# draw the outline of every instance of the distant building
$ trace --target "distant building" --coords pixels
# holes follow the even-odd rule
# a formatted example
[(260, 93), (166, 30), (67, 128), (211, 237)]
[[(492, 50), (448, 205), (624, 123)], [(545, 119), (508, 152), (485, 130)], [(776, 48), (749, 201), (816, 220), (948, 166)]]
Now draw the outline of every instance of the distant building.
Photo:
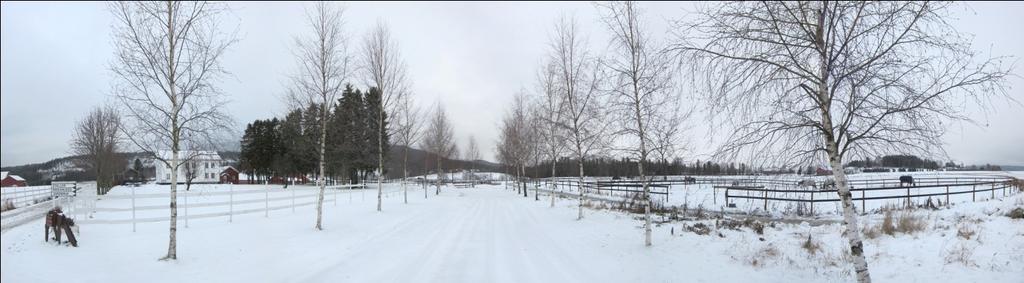
[(239, 173), (234, 167), (230, 166), (223, 166), (220, 173), (219, 178), (219, 183), (224, 184), (239, 184)]
[(5, 171), (6, 172), (0, 172), (1, 176), (0, 177), (1, 182), (0, 183), (0, 187), (22, 187), (27, 186), (26, 181), (21, 177), (17, 175), (12, 175)]
[[(177, 183), (186, 183), (187, 176), (185, 172), (192, 172), (192, 183), (219, 183), (224, 164), (223, 160), (217, 152), (213, 151), (179, 151), (179, 159), (183, 160), (190, 156), (191, 158), (188, 162), (180, 165), (177, 171)], [(155, 162), (156, 179), (156, 183), (167, 184), (171, 183), (171, 168), (162, 162)], [(170, 151), (161, 151), (160, 156), (166, 160), (170, 159), (171, 155)]]

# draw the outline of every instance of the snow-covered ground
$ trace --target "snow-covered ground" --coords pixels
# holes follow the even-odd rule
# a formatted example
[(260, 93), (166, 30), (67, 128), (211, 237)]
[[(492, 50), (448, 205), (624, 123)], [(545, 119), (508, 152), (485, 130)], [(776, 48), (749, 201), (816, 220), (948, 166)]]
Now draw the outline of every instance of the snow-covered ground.
[[(865, 173), (849, 175), (852, 182), (871, 181), (875, 182), (886, 181), (885, 186), (895, 188), (890, 190), (865, 191), (863, 195), (859, 192), (854, 192), (854, 198), (867, 197), (902, 196), (909, 192), (913, 195), (930, 194), (940, 194), (946, 192), (946, 187), (897, 189), (899, 176), (910, 175), (918, 180), (918, 185), (934, 185), (935, 178), (941, 178), (941, 182), (951, 183), (958, 182), (966, 183), (979, 178), (1024, 177), (1024, 171), (982, 172), (937, 172), (926, 172)], [(725, 189), (715, 189), (713, 184), (696, 184), (692, 185), (671, 185), (667, 195), (663, 194), (651, 195), (654, 201), (667, 206), (685, 207), (692, 209), (746, 213), (750, 212), (764, 214), (764, 200), (754, 199), (731, 198), (729, 202), (737, 205), (733, 208), (726, 207)], [(808, 189), (795, 186), (800, 180), (813, 179), (820, 183), (829, 177), (821, 176), (773, 175), (771, 176), (695, 176), (699, 181), (705, 178), (724, 179), (758, 180), (787, 185), (767, 185), (765, 189), (798, 190), (802, 192), (769, 192), (767, 197), (784, 198), (809, 199)], [(949, 186), (949, 203), (962, 203), (1003, 197), (1009, 190), (984, 191), (974, 194), (968, 193), (973, 189), (985, 189), (989, 186)], [(809, 209), (809, 204), (773, 200), (767, 202), (768, 213), (777, 217), (791, 217), (796, 215), (799, 207), (805, 215)], [(859, 212), (862, 205), (869, 211), (875, 211), (883, 208), (904, 206), (906, 198), (854, 201)], [(820, 202), (814, 204), (814, 216), (830, 217), (841, 215), (841, 207), (838, 202)], [(834, 191), (813, 192), (814, 199), (838, 199), (837, 195)], [(745, 195), (761, 197), (760, 192), (742, 191), (732, 190), (730, 196)], [(603, 196), (628, 197), (630, 193), (602, 191)], [(928, 201), (928, 197), (912, 197), (911, 202), (920, 206)], [(572, 193), (578, 192), (574, 186), (558, 186), (557, 190)], [(946, 196), (931, 196), (932, 202), (947, 202)], [(652, 191), (663, 192), (662, 188), (652, 188)], [(871, 187), (882, 187), (879, 182)]]
[[(501, 180), (509, 180), (512, 178), (510, 176), (504, 173), (490, 172), (474, 172), (461, 171), (457, 172), (443, 173), (445, 179), (458, 180), (467, 180), (470, 174), (477, 180), (492, 180), (496, 181)], [(427, 180), (437, 180), (437, 174), (428, 174), (426, 175), (410, 177), (410, 179), (424, 178)]]
[[(715, 220), (694, 220), (663, 223), (654, 228), (654, 247), (643, 247), (641, 222), (636, 216), (605, 209), (587, 209), (585, 219), (576, 221), (576, 200), (560, 198), (553, 209), (545, 197), (538, 202), (497, 186), (458, 189), (447, 187), (436, 197), (431, 186), (426, 200), (421, 188), (411, 187), (408, 204), (403, 204), (399, 185), (388, 184), (382, 212), (375, 212), (374, 190), (340, 191), (335, 205), (329, 192), (324, 212), (324, 231), (312, 230), (315, 214), (312, 205), (263, 213), (236, 214), (230, 224), (225, 217), (194, 218), (187, 229), (179, 225), (177, 262), (157, 261), (166, 252), (167, 222), (140, 222), (133, 233), (130, 224), (83, 224), (78, 237), (80, 247), (74, 248), (43, 242), (41, 219), (6, 231), (1, 235), (2, 282), (500, 282), (835, 282), (852, 281), (851, 268), (843, 259), (845, 248), (839, 223), (770, 223), (761, 236), (747, 228), (716, 228)], [(1006, 198), (954, 205), (942, 210), (913, 212), (926, 224), (925, 230), (909, 234), (882, 235), (867, 240), (865, 248), (875, 282), (1021, 282), (1024, 274), (1024, 221), (1003, 216), (1011, 208), (1024, 206), (1024, 195), (1016, 194)], [(189, 201), (220, 203), (224, 187), (201, 185)], [(127, 211), (96, 213), (93, 220), (126, 218)], [(124, 198), (97, 200), (96, 207), (124, 207)], [(684, 231), (699, 222), (711, 227), (707, 236)], [(290, 203), (290, 191), (272, 188), (278, 203)], [(808, 237), (821, 248), (813, 254), (801, 247)], [(869, 228), (881, 222), (883, 215), (865, 216)], [(958, 230), (975, 231), (969, 238), (958, 236)], [(151, 205), (166, 203), (165, 199), (153, 199)], [(111, 193), (125, 195), (121, 186)], [(200, 193), (211, 199), (200, 200)]]

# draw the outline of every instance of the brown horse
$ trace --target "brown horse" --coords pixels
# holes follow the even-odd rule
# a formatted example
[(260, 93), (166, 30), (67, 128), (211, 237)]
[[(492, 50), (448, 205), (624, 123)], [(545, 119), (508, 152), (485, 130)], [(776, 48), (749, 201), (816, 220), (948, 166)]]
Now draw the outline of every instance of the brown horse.
[(62, 211), (60, 207), (56, 207), (47, 212), (45, 218), (44, 237), (44, 241), (48, 241), (50, 229), (52, 228), (54, 233), (54, 240), (56, 240), (58, 244), (61, 243), (62, 229), (67, 235), (68, 241), (72, 246), (77, 247), (77, 241), (71, 229), (71, 227), (75, 225), (74, 220), (63, 215)]

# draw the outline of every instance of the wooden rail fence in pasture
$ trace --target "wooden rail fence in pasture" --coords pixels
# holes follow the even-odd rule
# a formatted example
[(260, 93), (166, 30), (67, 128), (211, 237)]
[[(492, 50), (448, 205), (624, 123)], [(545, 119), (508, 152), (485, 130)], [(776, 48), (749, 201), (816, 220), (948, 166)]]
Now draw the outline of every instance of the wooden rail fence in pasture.
[[(951, 205), (950, 196), (971, 194), (971, 200), (976, 201), (979, 194), (988, 193), (991, 199), (996, 198), (998, 191), (1003, 197), (1013, 193), (1013, 189), (1019, 189), (1017, 185), (1008, 177), (1002, 179), (985, 177), (976, 179), (957, 178), (951, 182), (945, 183), (937, 182), (942, 180), (922, 184), (915, 179), (915, 185), (907, 186), (901, 186), (896, 182), (852, 182), (850, 190), (853, 202), (861, 204), (855, 208), (863, 212), (867, 210), (867, 200), (901, 200), (904, 206), (908, 208), (915, 206), (915, 200), (935, 198), (940, 205)], [(769, 201), (791, 202), (809, 204), (811, 214), (814, 215), (814, 203), (824, 203), (839, 202), (838, 191), (834, 188), (822, 190), (790, 189), (768, 188), (761, 186), (745, 186), (719, 185), (715, 189), (724, 189), (724, 198), (727, 204), (733, 199), (759, 200), (763, 202), (763, 208), (767, 212)], [(741, 194), (735, 194), (738, 190)]]
[[(623, 197), (630, 197), (635, 194), (643, 193), (643, 184), (638, 181), (606, 181), (590, 180), (584, 182), (582, 187), (584, 194), (611, 195), (626, 195)], [(535, 183), (535, 187), (542, 183), (550, 184), (556, 190), (566, 190), (578, 192), (580, 186), (578, 180), (561, 179), (557, 180), (550, 180), (537, 179), (529, 181)], [(661, 195), (667, 201), (670, 190), (670, 184), (667, 183), (649, 182), (648, 185), (651, 195)]]
[[(688, 190), (687, 186), (696, 186), (696, 190), (711, 189), (709, 203), (719, 205), (718, 198), (722, 197), (725, 206), (735, 207), (734, 199), (750, 200), (764, 211), (769, 211), (769, 205), (773, 202), (799, 204), (813, 215), (815, 210), (815, 204), (831, 203), (838, 204), (839, 200), (837, 190), (829, 177), (794, 178), (773, 176), (756, 177), (700, 176), (677, 176), (665, 177), (657, 176), (648, 181), (653, 196), (651, 201), (658, 201), (662, 196), (668, 205), (670, 193), (681, 194), (679, 190)], [(1020, 190), (1021, 181), (1009, 176), (931, 176), (915, 177), (913, 185), (901, 184), (899, 179), (893, 176), (885, 179), (856, 179), (849, 182), (853, 199), (858, 210), (862, 211), (869, 210), (869, 201), (875, 201), (873, 206), (900, 206), (910, 207), (928, 201), (936, 201), (930, 205), (949, 205), (954, 202), (967, 200), (964, 196), (970, 194), (970, 201), (977, 201), (981, 198), (993, 199), (1000, 195), (1004, 196)], [(583, 193), (627, 198), (643, 190), (640, 180), (613, 180), (588, 178), (581, 184), (577, 178), (561, 177), (529, 180), (534, 183), (547, 185), (549, 189), (562, 193), (573, 192), (578, 193), (581, 188)], [(886, 200), (900, 200), (899, 205), (894, 205)], [(814, 183), (814, 186), (800, 186), (805, 183)]]

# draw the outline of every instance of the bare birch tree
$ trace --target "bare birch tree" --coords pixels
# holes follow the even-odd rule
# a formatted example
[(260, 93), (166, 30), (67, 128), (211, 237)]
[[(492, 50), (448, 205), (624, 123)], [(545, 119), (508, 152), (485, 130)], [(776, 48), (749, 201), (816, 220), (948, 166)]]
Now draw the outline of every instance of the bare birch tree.
[(435, 194), (439, 196), (443, 173), (443, 160), (452, 157), (455, 151), (454, 135), (452, 127), (446, 113), (439, 102), (438, 103), (422, 139), (421, 144), (423, 149), (435, 155), (436, 159), (437, 172), (436, 190)]
[[(481, 159), (479, 148), (475, 138), (471, 135), (468, 140), (467, 147), (464, 153), (464, 157), (466, 161), (472, 162)], [(474, 167), (470, 169), (475, 169)]]
[(381, 109), (374, 111), (380, 127), (377, 131), (380, 136), (378, 140), (378, 170), (382, 177), (377, 179), (378, 191), (377, 211), (381, 211), (382, 199), (382, 181), (384, 174), (385, 151), (384, 146), (385, 135), (390, 135), (396, 128), (392, 127), (388, 130), (386, 121), (389, 116), (384, 113), (395, 113), (407, 91), (406, 66), (399, 52), (397, 43), (392, 37), (388, 26), (383, 23), (379, 22), (365, 38), (362, 51), (361, 65), (364, 72), (364, 80), (381, 91)]
[[(532, 167), (539, 168), (545, 155), (544, 141), (542, 128), (537, 125), (543, 124), (543, 119), (547, 115), (540, 110), (540, 102), (532, 97), (526, 109), (527, 116), (526, 123), (526, 149), (527, 153), (526, 162), (523, 168), (523, 173), (526, 177), (526, 170), (527, 166)], [(539, 201), (539, 184), (535, 184), (535, 192), (534, 190), (535, 201)], [(534, 173), (538, 173), (535, 168)]]
[(421, 120), (423, 117), (420, 112), (420, 108), (416, 107), (413, 103), (411, 96), (404, 96), (401, 100), (397, 114), (395, 117), (395, 123), (397, 140), (399, 144), (404, 146), (403, 153), (403, 192), (404, 202), (408, 204), (408, 193), (405, 181), (409, 178), (408, 165), (408, 155), (409, 151), (414, 144), (418, 143), (423, 133), (423, 124)]
[(611, 81), (609, 102), (616, 118), (616, 133), (623, 138), (626, 154), (636, 160), (642, 186), (645, 218), (645, 246), (651, 246), (651, 201), (649, 184), (644, 167), (652, 153), (661, 150), (655, 147), (671, 144), (655, 142), (662, 137), (658, 133), (678, 133), (672, 129), (678, 129), (680, 120), (674, 116), (680, 114), (680, 95), (672, 85), (672, 63), (647, 31), (641, 18), (642, 12), (634, 1), (612, 2), (598, 5), (604, 13), (602, 20), (611, 33), (610, 54), (603, 64), (613, 77)]
[(600, 78), (599, 67), (600, 63), (598, 59), (588, 53), (585, 41), (578, 31), (576, 21), (570, 18), (562, 18), (555, 27), (555, 33), (551, 41), (553, 67), (557, 74), (556, 81), (560, 91), (562, 107), (565, 116), (558, 125), (566, 131), (570, 150), (576, 159), (579, 171), (579, 193), (578, 220), (583, 219), (583, 211), (584, 179), (585, 175), (583, 165), (585, 158), (606, 146), (605, 133), (608, 126), (601, 121), (604, 116), (603, 100), (598, 89)]
[(322, 215), (324, 195), (326, 184), (326, 145), (328, 116), (332, 111), (339, 95), (343, 90), (345, 81), (349, 76), (348, 38), (343, 34), (344, 10), (327, 2), (317, 2), (313, 8), (306, 11), (307, 20), (312, 32), (304, 37), (296, 37), (296, 55), (299, 66), (298, 73), (292, 77), (293, 86), (289, 91), (287, 99), (295, 105), (316, 105), (320, 107), (320, 133), (318, 145), (319, 154), (317, 183), (319, 188), (317, 200), (315, 229), (322, 230)]
[(105, 194), (114, 184), (114, 175), (123, 163), (119, 161), (120, 157), (116, 154), (121, 148), (122, 138), (120, 134), (121, 119), (116, 110), (112, 106), (96, 107), (82, 120), (76, 125), (71, 144), (71, 148), (74, 154), (84, 156), (96, 175), (97, 185), (97, 194)]
[(221, 5), (204, 2), (187, 2), (166, 1), (162, 2), (115, 2), (109, 6), (116, 20), (113, 36), (116, 53), (111, 68), (115, 78), (114, 95), (120, 103), (125, 137), (141, 150), (153, 156), (158, 162), (171, 170), (170, 187), (170, 219), (168, 253), (163, 259), (176, 260), (177, 198), (178, 168), (195, 157), (191, 153), (181, 157), (182, 145), (203, 143), (213, 145), (219, 136), (230, 131), (230, 118), (223, 113), (221, 94), (214, 84), (226, 71), (220, 66), (220, 59), (229, 45), (235, 41), (234, 36), (222, 33), (218, 28), (218, 15), (224, 9)]
[[(540, 96), (535, 104), (537, 121), (536, 127), (538, 131), (539, 147), (543, 154), (542, 158), (546, 159), (551, 161), (551, 178), (557, 177), (557, 160), (562, 157), (566, 148), (566, 138), (564, 134), (564, 128), (560, 126), (564, 118), (564, 109), (562, 101), (563, 97), (557, 84), (558, 74), (550, 61), (543, 65), (538, 74), (538, 89)], [(554, 207), (556, 196), (554, 192), (554, 185), (548, 186), (551, 191), (550, 207)]]
[(477, 177), (474, 171), (477, 169), (475, 167), (477, 159), (478, 160), (482, 157), (477, 143), (475, 138), (471, 135), (468, 140), (467, 147), (464, 153), (464, 159), (469, 162), (470, 166), (468, 173), (468, 175), (464, 175), (464, 179), (467, 176), (472, 179), (471, 182), (471, 186), (475, 186), (477, 179)]
[(674, 46), (693, 72), (693, 79), (705, 83), (712, 113), (722, 113), (734, 130), (718, 153), (732, 155), (755, 152), (762, 158), (771, 158), (780, 162), (828, 160), (843, 208), (845, 232), (858, 282), (871, 282), (859, 225), (843, 164), (844, 159), (886, 153), (909, 153), (932, 154), (941, 150), (940, 138), (946, 127), (945, 121), (973, 121), (963, 112), (963, 105), (984, 103), (994, 97), (1005, 96), (1005, 79), (1009, 72), (1000, 62), (1001, 58), (982, 57), (970, 49), (970, 40), (947, 23), (947, 8), (953, 3), (913, 2), (735, 2), (710, 5), (698, 11), (694, 21), (677, 23), (678, 44)]
[(527, 98), (525, 94), (520, 93), (515, 95), (513, 102), (502, 120), (498, 143), (496, 147), (496, 151), (499, 161), (503, 164), (513, 169), (513, 173), (516, 180), (517, 192), (522, 192), (524, 197), (529, 197), (524, 183), (525, 167), (531, 156), (529, 145), (530, 139), (530, 130)]

